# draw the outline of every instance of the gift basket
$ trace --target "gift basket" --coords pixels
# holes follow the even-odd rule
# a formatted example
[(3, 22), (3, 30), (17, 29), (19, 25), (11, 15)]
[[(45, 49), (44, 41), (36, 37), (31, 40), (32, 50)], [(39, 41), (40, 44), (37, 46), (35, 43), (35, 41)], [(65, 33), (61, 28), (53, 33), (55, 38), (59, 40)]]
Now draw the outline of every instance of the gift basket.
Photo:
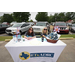
[(49, 34), (48, 37), (46, 37), (47, 42), (56, 43), (58, 40), (58, 36), (56, 32), (53, 32)]
[(47, 36), (49, 37), (46, 37), (47, 42), (56, 43), (58, 41), (59, 37), (57, 33), (57, 31), (58, 33), (60, 29), (57, 27), (55, 27), (54, 30), (55, 31), (51, 33)]

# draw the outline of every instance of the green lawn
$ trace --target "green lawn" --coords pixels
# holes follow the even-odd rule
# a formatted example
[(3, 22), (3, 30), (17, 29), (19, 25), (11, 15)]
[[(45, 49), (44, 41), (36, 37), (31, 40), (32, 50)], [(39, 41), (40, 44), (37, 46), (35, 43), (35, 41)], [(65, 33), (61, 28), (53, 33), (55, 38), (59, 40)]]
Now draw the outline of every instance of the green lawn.
[[(5, 39), (12, 39), (14, 37), (10, 36), (0, 36), (0, 41), (5, 41)], [(24, 37), (24, 36), (23, 35), (23, 37)]]
[(6, 39), (12, 39), (12, 36), (0, 36), (0, 41), (4, 41)]
[(64, 34), (66, 35), (61, 35), (60, 38), (67, 37), (71, 37), (75, 38), (75, 34)]
[[(71, 37), (75, 38), (75, 34), (64, 34), (66, 35), (61, 35), (60, 39), (61, 38), (66, 38)], [(0, 36), (0, 41), (4, 41), (6, 39), (12, 39), (12, 36)], [(23, 35), (23, 37), (24, 37), (24, 36)]]

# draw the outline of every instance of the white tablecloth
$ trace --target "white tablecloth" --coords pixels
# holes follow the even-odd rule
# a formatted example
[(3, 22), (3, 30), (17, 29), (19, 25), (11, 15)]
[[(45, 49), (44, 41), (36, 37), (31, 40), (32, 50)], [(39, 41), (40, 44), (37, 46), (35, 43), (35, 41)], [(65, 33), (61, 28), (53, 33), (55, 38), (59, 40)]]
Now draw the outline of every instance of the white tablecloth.
[(65, 48), (66, 44), (64, 43), (60, 40), (59, 39), (57, 43), (50, 43), (45, 40), (44, 42), (41, 42), (41, 38), (34, 38), (36, 39), (28, 40), (27, 40), (20, 42), (15, 43), (13, 40), (13, 39), (5, 45), (5, 46), (9, 52), (15, 62), (27, 62), (25, 61), (30, 62), (28, 61), (33, 62), (41, 62), (39, 61), (53, 62), (57, 61), (57, 60), (64, 48)]

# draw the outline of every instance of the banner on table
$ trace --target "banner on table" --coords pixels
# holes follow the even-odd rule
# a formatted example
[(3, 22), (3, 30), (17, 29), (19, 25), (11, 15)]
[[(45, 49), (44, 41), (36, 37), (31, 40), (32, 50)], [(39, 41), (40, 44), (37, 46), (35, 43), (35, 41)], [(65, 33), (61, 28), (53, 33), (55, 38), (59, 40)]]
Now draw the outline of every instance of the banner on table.
[(27, 60), (28, 58), (41, 57), (49, 57), (53, 58), (54, 57), (54, 53), (31, 53), (24, 51), (25, 52), (21, 52), (19, 55), (19, 58), (22, 60)]

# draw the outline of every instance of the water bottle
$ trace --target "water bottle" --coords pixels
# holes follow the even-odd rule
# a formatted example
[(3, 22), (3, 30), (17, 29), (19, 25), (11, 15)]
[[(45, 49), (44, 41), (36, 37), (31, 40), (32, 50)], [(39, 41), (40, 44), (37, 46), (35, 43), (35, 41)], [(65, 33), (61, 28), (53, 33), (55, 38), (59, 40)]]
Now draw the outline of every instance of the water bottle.
[(13, 42), (16, 43), (17, 41), (16, 35), (13, 35)]
[(15, 42), (18, 42), (18, 39), (16, 34), (15, 38)]
[(23, 37), (21, 35), (21, 42), (23, 42)]
[(44, 37), (42, 35), (42, 42), (44, 42)]
[(15, 43), (15, 35), (13, 35), (13, 40)]

